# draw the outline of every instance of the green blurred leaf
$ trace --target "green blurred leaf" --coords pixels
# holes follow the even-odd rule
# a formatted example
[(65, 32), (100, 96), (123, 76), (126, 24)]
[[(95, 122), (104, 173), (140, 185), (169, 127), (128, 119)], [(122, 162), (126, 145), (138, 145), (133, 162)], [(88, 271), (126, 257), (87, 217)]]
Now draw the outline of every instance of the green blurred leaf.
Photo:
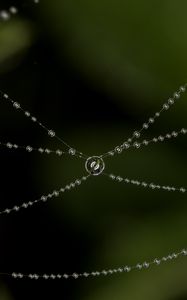
[[(0, 58), (1, 72), (2, 72), (13, 66), (11, 65), (17, 64), (19, 60), (23, 59), (23, 53), (27, 50), (28, 50), (31, 45), (33, 41), (33, 33), (32, 28), (30, 23), (26, 21), (21, 21), (17, 20), (19, 21), (13, 21), (1, 24), (0, 29)], [(19, 55), (19, 59), (18, 58)]]

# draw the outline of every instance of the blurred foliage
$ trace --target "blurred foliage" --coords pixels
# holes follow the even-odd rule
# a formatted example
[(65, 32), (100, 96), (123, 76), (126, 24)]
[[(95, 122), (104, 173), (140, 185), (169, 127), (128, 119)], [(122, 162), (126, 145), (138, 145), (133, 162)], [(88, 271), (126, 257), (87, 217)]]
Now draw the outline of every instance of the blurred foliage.
[(0, 25), (0, 58), (1, 70), (0, 72), (2, 73), (6, 71), (14, 66), (18, 64), (22, 58), (23, 52), (30, 47), (32, 43), (31, 24), (25, 21), (14, 21), (3, 24)]
[[(117, 145), (162, 105), (163, 99), (167, 99), (177, 87), (185, 82), (187, 60), (186, 15), (187, 1), (126, 0), (106, 1), (45, 0), (35, 7), (20, 8), (20, 13), (10, 21), (0, 24), (0, 52), (1, 80), (13, 97), (20, 98), (25, 107), (34, 111), (51, 125), (55, 124), (59, 134), (81, 151), (91, 154), (100, 154)], [(37, 209), (30, 211), (30, 215), (24, 219), (31, 233), (23, 235), (25, 252), (29, 252), (29, 243), (38, 247), (37, 259), (38, 265), (44, 263), (46, 270), (57, 261), (60, 267), (69, 267), (69, 271), (80, 271), (101, 270), (145, 261), (157, 257), (161, 257), (186, 245), (186, 196), (182, 194), (147, 190), (110, 181), (102, 175), (98, 178), (91, 178), (79, 188), (51, 201), (36, 214), (33, 221), (33, 215)], [(125, 299), (182, 300), (187, 299), (187, 288), (186, 284), (187, 264), (185, 258), (150, 270), (93, 280), (70, 282), (70, 289), (64, 291), (65, 299), (101, 300)], [(186, 165), (184, 161), (186, 150), (186, 139), (180, 136), (177, 140), (128, 151), (117, 157), (106, 159), (107, 172), (135, 179), (169, 185), (186, 186)], [(4, 169), (4, 186), (7, 179), (13, 186), (12, 204), (15, 197), (35, 197), (62, 186), (85, 174), (83, 161), (72, 158), (60, 160), (50, 156), (33, 156), (29, 158), (15, 153), (15, 166), (9, 156), (7, 161), (12, 167), (11, 174), (6, 174), (6, 162)], [(10, 137), (21, 144), (32, 143), (31, 137), (39, 146), (48, 143), (49, 148), (60, 147), (54, 141), (50, 142), (32, 126), (27, 125), (26, 120), (3, 105), (0, 111), (1, 121), (4, 127), (1, 131), (4, 140)], [(186, 94), (175, 107), (161, 117), (158, 123), (145, 134), (148, 138), (186, 126)], [(6, 283), (16, 299), (30, 299), (27, 290), (16, 293), (16, 288), (10, 283)], [(3, 231), (6, 246), (6, 231), (17, 232), (16, 224)], [(17, 241), (17, 252), (12, 253), (12, 261), (23, 250)], [(22, 181), (23, 192), (20, 188), (20, 184), (14, 184), (15, 176), (18, 183)], [(46, 288), (45, 297), (49, 296), (50, 283)], [(43, 254), (43, 245), (47, 245), (48, 252)], [(23, 258), (23, 268), (30, 263)], [(23, 228), (21, 215), (18, 228)], [(36, 56), (40, 50), (42, 56)], [(11, 201), (11, 195), (5, 203)], [(5, 262), (8, 257), (4, 254)], [(43, 225), (46, 232), (42, 232)]]
[(60, 3), (55, 0), (52, 6), (50, 1), (46, 1), (44, 18), (48, 23), (49, 32), (55, 37), (55, 43), (59, 46), (58, 51), (64, 55), (64, 50), (69, 58), (71, 64), (90, 78), (103, 88), (117, 95), (123, 107), (124, 102), (124, 92), (133, 94), (140, 97), (141, 102), (135, 103), (136, 107), (141, 105), (142, 101), (150, 102), (154, 94), (158, 95), (165, 90), (167, 86), (171, 87), (177, 82), (179, 85), (186, 77), (186, 66), (187, 62), (186, 53), (187, 49), (186, 30), (187, 23), (186, 16), (186, 1), (149, 1), (145, 0), (141, 1), (134, 0), (120, 1), (86, 1), (66, 0)]

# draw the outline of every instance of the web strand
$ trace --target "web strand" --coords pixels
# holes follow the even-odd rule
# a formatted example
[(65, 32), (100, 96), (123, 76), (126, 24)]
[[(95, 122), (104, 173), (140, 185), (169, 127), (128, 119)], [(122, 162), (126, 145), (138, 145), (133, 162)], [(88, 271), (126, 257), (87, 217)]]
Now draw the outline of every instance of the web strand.
[(179, 252), (175, 253), (175, 252), (166, 256), (164, 256), (160, 258), (156, 258), (150, 261), (146, 261), (142, 263), (138, 263), (135, 265), (131, 265), (133, 266), (128, 265), (120, 267), (113, 269), (108, 269), (100, 271), (96, 271), (80, 273), (66, 274), (67, 273), (61, 274), (42, 274), (44, 275), (38, 274), (26, 274), (13, 272), (12, 274), (8, 273), (0, 273), (1, 276), (7, 276), (11, 277), (15, 279), (24, 279), (37, 280), (41, 279), (45, 280), (76, 279), (93, 277), (96, 278), (104, 276), (108, 276), (126, 273), (136, 270), (140, 271), (149, 269), (152, 266), (159, 266), (164, 263), (175, 260), (183, 256), (187, 256), (187, 250), (185, 249), (184, 249)]
[(134, 180), (135, 179), (124, 178), (118, 175), (118, 176), (111, 174), (103, 173), (103, 175), (104, 175), (115, 181), (126, 184), (131, 184), (144, 188), (149, 188), (153, 190), (162, 190), (170, 192), (177, 192), (186, 193), (187, 191), (187, 189), (183, 187), (179, 187), (169, 186), (152, 183), (148, 183), (144, 181)]
[(72, 147), (59, 137), (56, 134), (54, 130), (50, 129), (49, 129), (39, 121), (37, 119), (34, 115), (33, 117), (30, 112), (23, 109), (20, 104), (9, 97), (8, 94), (6, 94), (1, 91), (0, 90), (0, 94), (2, 98), (10, 102), (14, 108), (18, 111), (22, 111), (23, 114), (33, 122), (37, 124), (47, 132), (49, 137), (54, 138), (55, 138), (61, 143), (69, 149), (69, 154), (73, 155), (77, 154), (81, 157), (87, 158), (87, 156), (83, 154), (84, 153), (78, 151)]
[(1, 211), (0, 210), (0, 215), (9, 214), (13, 212), (17, 212), (21, 210), (21, 209), (25, 209), (31, 207), (36, 204), (43, 202), (45, 202), (55, 197), (58, 197), (63, 193), (67, 191), (69, 191), (79, 186), (85, 181), (89, 178), (90, 175), (86, 175), (88, 176), (84, 176), (80, 179), (77, 179), (74, 181), (68, 184), (64, 187), (59, 189), (60, 190), (55, 190), (51, 193), (50, 194), (41, 196), (39, 199), (33, 201), (25, 202), (20, 205), (15, 205), (14, 207), (10, 208), (6, 208), (5, 210)]
[(68, 151), (63, 151), (60, 149), (52, 150), (48, 148), (41, 147), (37, 148), (29, 145), (25, 146), (22, 146), (15, 144), (11, 142), (7, 142), (7, 143), (0, 142), (0, 146), (5, 147), (10, 150), (23, 150), (29, 153), (36, 152), (37, 152), (41, 154), (48, 154), (46, 155), (52, 154), (61, 157), (63, 155), (69, 155), (77, 157), (85, 160), (85, 158), (84, 157), (79, 155), (75, 153), (74, 155), (72, 152), (72, 154)]
[(176, 138), (180, 135), (186, 135), (187, 133), (187, 129), (185, 128), (180, 129), (182, 130), (177, 131), (173, 131), (164, 135), (160, 135), (149, 140), (145, 140), (138, 142), (137, 141), (132, 144), (129, 144), (129, 148), (133, 148), (133, 147), (137, 149), (141, 148), (143, 146), (147, 146), (151, 144), (156, 143), (162, 142)]
[(187, 84), (185, 84), (179, 88), (179, 90), (174, 93), (172, 98), (169, 98), (166, 103), (165, 102), (160, 110), (161, 111), (156, 112), (154, 116), (149, 118), (147, 122), (143, 124), (140, 130), (139, 131), (135, 131), (132, 136), (125, 141), (122, 145), (114, 147), (116, 148), (106, 153), (101, 155), (102, 158), (110, 156), (114, 156), (116, 154), (121, 154), (124, 150), (128, 149), (133, 142), (133, 141), (138, 139), (139, 138), (140, 138), (142, 132), (150, 128), (152, 124), (154, 124), (157, 119), (159, 118), (162, 113), (170, 109), (176, 102), (176, 101), (180, 99), (182, 94), (186, 92)]
[[(25, 146), (21, 146), (11, 142), (5, 142), (7, 143), (1, 142), (0, 141), (0, 146), (6, 147), (7, 149), (14, 150), (24, 150), (28, 152), (28, 153), (37, 152), (41, 154), (45, 154), (49, 155), (50, 154), (54, 154), (60, 157), (60, 156), (65, 155), (71, 155), (75, 156), (79, 158), (86, 159), (86, 158), (76, 154), (74, 154), (68, 151), (63, 151), (60, 149), (52, 150), (48, 148), (41, 147), (37, 148), (29, 145)], [(185, 135), (187, 134), (187, 130), (186, 128), (182, 128), (182, 129), (177, 131), (173, 131), (164, 135), (160, 135), (149, 140), (144, 140), (140, 142), (134, 142), (134, 144), (129, 145), (129, 148), (135, 148), (137, 149), (142, 147), (143, 146), (147, 146), (154, 143), (163, 142), (167, 140), (169, 140), (173, 138), (177, 138), (180, 135)]]

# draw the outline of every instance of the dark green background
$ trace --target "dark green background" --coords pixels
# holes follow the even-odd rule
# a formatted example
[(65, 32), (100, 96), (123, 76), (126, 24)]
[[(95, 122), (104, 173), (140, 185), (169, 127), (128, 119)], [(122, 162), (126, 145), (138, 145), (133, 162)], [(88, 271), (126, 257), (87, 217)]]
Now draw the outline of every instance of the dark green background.
[[(20, 11), (18, 15), (10, 21), (0, 23), (0, 88), (32, 113), (49, 127), (54, 129), (65, 141), (89, 155), (101, 154), (121, 143), (136, 129), (140, 128), (143, 122), (159, 110), (161, 106), (186, 79), (187, 55), (187, 1), (137, 1), (103, 0), (85, 1), (67, 0), (59, 1), (41, 0), (40, 5), (33, 5), (31, 1), (18, 4)], [(1, 241), (0, 246), (0, 268), (1, 272), (64, 273), (81, 272), (114, 268), (128, 264), (132, 265), (180, 250), (186, 246), (186, 211), (187, 207), (185, 194), (147, 190), (136, 187), (119, 184), (101, 176), (97, 178), (92, 178), (75, 190), (67, 193), (61, 197), (19, 213), (1, 217), (0, 222)], [(187, 260), (183, 258), (148, 270), (103, 278), (72, 281), (46, 282), (18, 281), (1, 277), (0, 300), (33, 299), (59, 299), (112, 300), (116, 299), (141, 300), (187, 300)], [(1, 210), (23, 202), (33, 200), (86, 174), (82, 160), (69, 157), (58, 157), (9, 150), (1, 148), (0, 161), (1, 178), (0, 201)], [(167, 185), (186, 186), (186, 138), (182, 136), (176, 139), (137, 150), (129, 150), (118, 156), (106, 159), (107, 172), (135, 179)], [(13, 109), (7, 102), (1, 100), (0, 109), (0, 141), (4, 142), (8, 141), (22, 145), (45, 146), (51, 148), (64, 147), (52, 140), (39, 128)], [(145, 132), (146, 139), (186, 127), (187, 97), (185, 94), (180, 101), (160, 118), (149, 131)], [(0, 8), (7, 8), (12, 1), (1, 1)]]

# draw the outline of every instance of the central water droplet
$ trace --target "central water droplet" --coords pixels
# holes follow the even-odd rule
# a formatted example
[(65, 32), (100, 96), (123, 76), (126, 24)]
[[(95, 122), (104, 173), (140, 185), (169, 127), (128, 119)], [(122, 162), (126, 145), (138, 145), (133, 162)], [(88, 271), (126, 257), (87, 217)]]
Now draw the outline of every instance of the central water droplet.
[(90, 175), (94, 175), (95, 176), (99, 175), (103, 172), (105, 168), (105, 164), (102, 158), (97, 156), (92, 156), (94, 157), (89, 157), (86, 161), (85, 167), (87, 171)]

